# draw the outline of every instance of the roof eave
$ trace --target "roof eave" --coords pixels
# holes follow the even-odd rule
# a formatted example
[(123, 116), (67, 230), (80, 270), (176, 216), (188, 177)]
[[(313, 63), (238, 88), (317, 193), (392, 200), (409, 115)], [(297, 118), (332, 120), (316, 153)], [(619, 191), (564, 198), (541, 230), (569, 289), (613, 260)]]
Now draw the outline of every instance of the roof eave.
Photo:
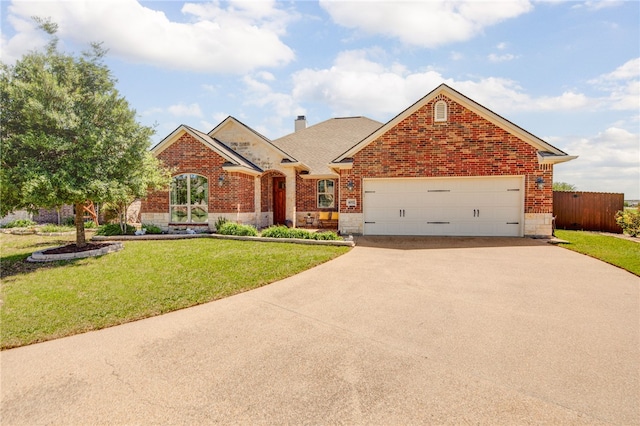
[(222, 169), (227, 172), (232, 172), (245, 174), (250, 175), (256, 177), (256, 176), (260, 176), (263, 172), (257, 170), (248, 168), (244, 166), (234, 164), (230, 164), (228, 165), (224, 165), (223, 164)]
[(578, 158), (578, 156), (562, 155), (544, 156), (539, 153), (537, 155), (539, 165), (540, 164), (557, 164), (567, 162)]
[(311, 169), (308, 165), (302, 162), (298, 161), (282, 161), (279, 166), (286, 167), (290, 167), (295, 169), (299, 171), (310, 171)]

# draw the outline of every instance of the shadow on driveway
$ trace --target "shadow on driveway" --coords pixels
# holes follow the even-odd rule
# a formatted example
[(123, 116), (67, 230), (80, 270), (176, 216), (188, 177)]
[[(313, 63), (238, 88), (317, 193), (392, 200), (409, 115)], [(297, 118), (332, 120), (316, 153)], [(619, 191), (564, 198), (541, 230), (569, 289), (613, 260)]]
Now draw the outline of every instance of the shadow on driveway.
[(540, 239), (516, 237), (445, 237), (423, 236), (358, 236), (354, 238), (357, 246), (375, 248), (406, 250), (452, 249), (463, 248), (482, 248), (511, 247), (538, 246), (543, 245), (549, 240), (545, 239)]

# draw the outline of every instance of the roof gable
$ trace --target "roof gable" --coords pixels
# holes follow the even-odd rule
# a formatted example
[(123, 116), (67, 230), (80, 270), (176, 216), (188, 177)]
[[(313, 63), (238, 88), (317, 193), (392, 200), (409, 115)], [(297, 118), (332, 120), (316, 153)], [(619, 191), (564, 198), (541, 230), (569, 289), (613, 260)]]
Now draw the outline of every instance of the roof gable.
[[(555, 163), (572, 160), (577, 156), (569, 156), (564, 152), (539, 138), (455, 90), (445, 84), (442, 84), (375, 131), (341, 154), (332, 161), (332, 165), (348, 164), (350, 158), (393, 128), (407, 118), (439, 96), (442, 95), (454, 101), (500, 128), (524, 141), (537, 149), (539, 153), (538, 157), (540, 162)], [(539, 154), (544, 152), (545, 155)]]
[(177, 141), (186, 133), (188, 134), (223, 158), (229, 166), (233, 166), (239, 171), (245, 171), (252, 174), (258, 173), (262, 171), (260, 168), (230, 148), (220, 141), (204, 133), (185, 125), (181, 125), (151, 149), (152, 154), (158, 155)]
[(253, 136), (252, 139), (257, 140), (269, 149), (273, 151), (291, 162), (296, 162), (297, 160), (288, 153), (284, 151), (277, 146), (273, 144), (271, 140), (243, 123), (239, 120), (229, 115), (228, 117), (211, 130), (208, 134), (210, 137), (225, 141), (225, 143), (229, 143), (224, 134), (226, 129), (237, 126), (242, 131)]

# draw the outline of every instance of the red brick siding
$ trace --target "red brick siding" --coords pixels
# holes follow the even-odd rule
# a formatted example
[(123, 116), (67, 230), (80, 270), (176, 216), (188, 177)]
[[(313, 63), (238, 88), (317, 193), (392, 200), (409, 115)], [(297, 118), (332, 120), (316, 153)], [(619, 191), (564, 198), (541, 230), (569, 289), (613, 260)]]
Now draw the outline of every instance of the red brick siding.
[[(330, 209), (319, 209), (317, 205), (317, 191), (318, 179), (304, 179), (297, 175), (296, 178), (296, 210), (303, 212), (326, 211), (337, 211), (337, 202), (334, 208)], [(334, 186), (336, 201), (338, 194), (338, 184), (337, 179), (334, 180)]]
[[(361, 212), (362, 178), (391, 177), (447, 177), (525, 175), (525, 212), (540, 213), (552, 213), (552, 191), (553, 171), (552, 166), (539, 167), (535, 148), (459, 104), (443, 96), (439, 96), (391, 129), (355, 155), (353, 169), (341, 171), (341, 211)], [(440, 99), (446, 100), (448, 105), (448, 120), (444, 122), (433, 122), (433, 104)], [(346, 209), (346, 198), (357, 198), (357, 208)], [(538, 190), (535, 180), (539, 176), (544, 178), (546, 184), (543, 190)], [(355, 191), (348, 191), (345, 186), (350, 178), (355, 184)]]
[(278, 171), (271, 170), (264, 173), (261, 179), (261, 212), (273, 212), (273, 177), (284, 177), (285, 175)]
[[(189, 173), (205, 176), (209, 183), (209, 212), (216, 212), (221, 213), (238, 211), (238, 203), (240, 206), (240, 212), (253, 212), (255, 208), (254, 194), (255, 188), (254, 177), (238, 173), (228, 173), (221, 169), (225, 160), (217, 154), (187, 133), (185, 133), (175, 142), (159, 154), (158, 158), (169, 167), (174, 168), (174, 175)], [(149, 194), (142, 202), (141, 211), (151, 213), (169, 213), (169, 191), (157, 191)], [(220, 175), (224, 176), (224, 182), (222, 186), (217, 183)]]

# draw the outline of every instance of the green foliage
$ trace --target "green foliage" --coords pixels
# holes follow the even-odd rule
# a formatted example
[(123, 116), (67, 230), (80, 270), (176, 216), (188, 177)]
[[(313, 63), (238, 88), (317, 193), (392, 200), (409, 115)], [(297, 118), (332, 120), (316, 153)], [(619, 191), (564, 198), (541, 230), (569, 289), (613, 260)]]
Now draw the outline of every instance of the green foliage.
[(257, 236), (258, 234), (257, 230), (254, 226), (238, 224), (233, 222), (226, 222), (218, 228), (217, 232), (222, 235), (250, 236)]
[[(45, 51), (33, 51), (25, 55), (13, 65), (0, 64), (0, 103), (2, 107), (2, 119), (0, 123), (0, 196), (2, 200), (0, 215), (22, 208), (32, 211), (40, 207), (51, 208), (65, 204), (77, 205), (89, 200), (99, 203), (122, 199), (144, 186), (141, 182), (153, 130), (136, 122), (136, 113), (116, 88), (116, 80), (103, 62), (106, 51), (97, 43), (91, 44), (91, 50), (79, 56), (66, 54), (58, 50), (55, 34), (57, 26), (49, 21), (35, 19), (52, 38)], [(84, 227), (77, 226), (77, 244), (84, 245)]]
[(119, 223), (109, 224), (102, 225), (97, 229), (96, 235), (104, 236), (127, 235), (134, 235), (136, 228), (128, 224), (126, 226), (126, 231), (123, 235), (122, 229)]
[(269, 238), (291, 238), (302, 239), (325, 240), (342, 240), (336, 233), (331, 231), (318, 233), (298, 228), (290, 228), (281, 225), (279, 226), (272, 226), (262, 231), (261, 236)]
[(92, 220), (84, 222), (84, 228), (87, 229), (93, 229), (98, 227), (98, 225)]
[(570, 191), (568, 192), (574, 191), (577, 189), (576, 185), (564, 182), (554, 182), (553, 185), (553, 191)]
[(18, 219), (11, 221), (2, 226), (4, 228), (19, 228), (28, 227), (36, 225), (36, 222), (33, 221), (28, 219)]
[(615, 219), (618, 224), (623, 230), (623, 232), (631, 236), (635, 237), (640, 235), (640, 210), (627, 209), (623, 211), (618, 211), (615, 216)]
[(640, 243), (610, 236), (602, 235), (595, 233), (580, 231), (576, 231), (556, 230), (556, 236), (561, 239), (570, 242), (567, 244), (561, 244), (562, 247), (593, 257), (624, 269), (636, 275), (640, 276)]
[(218, 232), (219, 232), (220, 227), (229, 221), (226, 218), (222, 217), (218, 217), (214, 225), (217, 233)]
[(65, 226), (53, 224), (44, 224), (39, 228), (39, 232), (48, 233), (69, 232), (74, 231), (76, 227), (72, 226)]
[(72, 215), (61, 220), (61, 224), (65, 226), (75, 227), (75, 219)]
[(142, 224), (142, 229), (145, 229), (147, 234), (162, 234), (162, 230), (160, 227), (153, 224)]

